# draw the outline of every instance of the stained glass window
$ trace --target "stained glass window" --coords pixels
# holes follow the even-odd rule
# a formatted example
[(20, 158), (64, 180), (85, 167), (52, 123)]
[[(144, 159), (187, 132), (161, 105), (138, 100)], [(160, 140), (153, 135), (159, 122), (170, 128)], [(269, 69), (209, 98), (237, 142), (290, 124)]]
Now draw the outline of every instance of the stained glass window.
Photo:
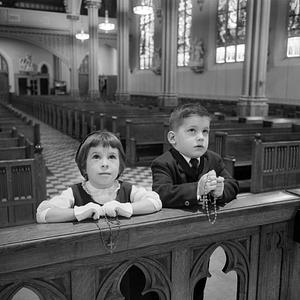
[(177, 66), (187, 66), (189, 62), (190, 54), (190, 46), (191, 48), (190, 41), (191, 32), (192, 14), (192, 0), (180, 0), (179, 2), (178, 15), (178, 26), (177, 49)]
[[(140, 69), (149, 69), (152, 67), (152, 63), (154, 52), (154, 13), (150, 13), (152, 14), (144, 15), (140, 16), (140, 42), (139, 47)], [(151, 0), (151, 4), (152, 6), (152, 2)]]
[(288, 28), (288, 32), (287, 51), (287, 57), (299, 57), (300, 55), (300, 0), (290, 0), (289, 3), (289, 9)]
[(247, 0), (218, 0), (217, 27), (217, 38), (216, 59), (216, 63), (221, 63), (240, 62), (244, 61), (244, 60), (246, 29), (247, 5)]

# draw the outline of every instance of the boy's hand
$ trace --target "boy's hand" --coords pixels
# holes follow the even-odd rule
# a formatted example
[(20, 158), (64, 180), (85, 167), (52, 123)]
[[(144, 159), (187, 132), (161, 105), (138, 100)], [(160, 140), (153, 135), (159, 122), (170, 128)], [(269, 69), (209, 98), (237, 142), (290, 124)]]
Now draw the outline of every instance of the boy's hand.
[(99, 216), (104, 216), (105, 214), (103, 207), (95, 203), (90, 202), (83, 206), (74, 206), (74, 212), (75, 218), (79, 221), (81, 221), (88, 218), (92, 218), (95, 220), (99, 219), (101, 217)]
[(224, 187), (224, 178), (220, 176), (218, 177), (217, 178), (217, 184), (215, 189), (212, 193), (214, 197), (218, 198), (222, 196), (223, 195)]
[(106, 215), (107, 215), (111, 217), (115, 217), (118, 215), (123, 216), (129, 218), (132, 216), (133, 212), (132, 206), (131, 203), (121, 203), (115, 200), (105, 203), (103, 206)]
[(210, 171), (202, 176), (198, 182), (198, 186), (197, 195), (203, 196), (201, 195), (207, 194), (211, 191), (215, 190), (217, 186), (217, 181), (216, 172), (213, 170)]

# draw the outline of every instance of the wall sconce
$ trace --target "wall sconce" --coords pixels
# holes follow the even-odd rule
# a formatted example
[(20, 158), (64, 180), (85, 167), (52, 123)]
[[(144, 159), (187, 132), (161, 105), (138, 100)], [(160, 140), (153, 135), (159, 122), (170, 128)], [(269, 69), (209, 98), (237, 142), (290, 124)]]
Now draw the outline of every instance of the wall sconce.
[(105, 20), (104, 22), (99, 24), (99, 29), (105, 31), (107, 34), (107, 31), (110, 31), (115, 29), (115, 24), (109, 22), (108, 14), (108, 10), (105, 10)]
[(134, 6), (133, 9), (134, 14), (141, 15), (147, 15), (153, 13), (152, 0), (139, 0), (137, 4), (137, 5)]
[(75, 34), (76, 39), (81, 40), (81, 42), (83, 42), (88, 39), (89, 39), (89, 34), (84, 32), (84, 31), (82, 28), (80, 32)]

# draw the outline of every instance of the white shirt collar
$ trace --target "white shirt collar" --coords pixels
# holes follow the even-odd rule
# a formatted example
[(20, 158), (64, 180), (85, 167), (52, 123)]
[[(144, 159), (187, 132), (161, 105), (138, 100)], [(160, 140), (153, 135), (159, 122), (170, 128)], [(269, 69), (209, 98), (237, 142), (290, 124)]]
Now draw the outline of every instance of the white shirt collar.
[[(191, 158), (186, 156), (180, 152), (179, 152), (190, 166), (191, 166), (190, 162)], [(198, 164), (200, 162), (200, 158), (195, 158), (198, 160)]]

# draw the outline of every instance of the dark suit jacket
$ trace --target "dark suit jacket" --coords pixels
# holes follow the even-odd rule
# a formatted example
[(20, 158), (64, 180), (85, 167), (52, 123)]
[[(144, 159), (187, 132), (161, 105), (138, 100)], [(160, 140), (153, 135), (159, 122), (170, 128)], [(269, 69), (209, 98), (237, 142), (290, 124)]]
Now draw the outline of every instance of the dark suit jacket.
[(171, 149), (155, 159), (151, 165), (153, 181), (152, 189), (159, 194), (162, 201), (163, 207), (186, 207), (196, 205), (198, 204), (197, 197), (197, 188), (198, 180), (206, 173), (211, 170), (215, 170), (217, 176), (221, 176), (224, 177), (224, 189), (223, 196), (217, 200), (218, 204), (223, 205), (236, 198), (239, 189), (238, 182), (234, 179), (231, 176), (227, 170), (221, 157), (216, 153), (209, 150), (201, 157), (202, 162), (199, 167), (200, 168), (198, 176), (196, 179), (191, 177), (189, 164), (185, 160), (175, 149)]

